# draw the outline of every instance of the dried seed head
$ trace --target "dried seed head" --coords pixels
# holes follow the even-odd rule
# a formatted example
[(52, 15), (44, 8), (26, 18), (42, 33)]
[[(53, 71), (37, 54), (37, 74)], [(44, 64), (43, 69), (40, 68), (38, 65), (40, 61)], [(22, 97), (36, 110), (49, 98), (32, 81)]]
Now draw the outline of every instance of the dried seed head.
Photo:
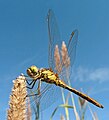
[(23, 76), (19, 76), (21, 77), (16, 78), (16, 80), (14, 80), (13, 84), (14, 82), (14, 85), (12, 90), (12, 94), (10, 95), (9, 110), (7, 112), (7, 119), (10, 120), (25, 120), (26, 118), (26, 93), (27, 95), (26, 88), (25, 77)]
[[(55, 47), (54, 54), (55, 68), (56, 66), (55, 70), (56, 69), (58, 73), (62, 72), (62, 66), (65, 66), (67, 69), (70, 65), (70, 57), (68, 55), (68, 51), (65, 43), (63, 40), (62, 44), (61, 51), (59, 49), (57, 44)], [(61, 53), (61, 54), (60, 55), (60, 53)]]
[(65, 42), (63, 40), (62, 44), (61, 53), (62, 59), (62, 63), (65, 67), (69, 67), (70, 63), (70, 57), (68, 56), (68, 52)]
[(54, 53), (55, 65), (56, 69), (59, 74), (62, 70), (62, 66), (60, 56), (58, 45), (57, 46), (56, 44)]

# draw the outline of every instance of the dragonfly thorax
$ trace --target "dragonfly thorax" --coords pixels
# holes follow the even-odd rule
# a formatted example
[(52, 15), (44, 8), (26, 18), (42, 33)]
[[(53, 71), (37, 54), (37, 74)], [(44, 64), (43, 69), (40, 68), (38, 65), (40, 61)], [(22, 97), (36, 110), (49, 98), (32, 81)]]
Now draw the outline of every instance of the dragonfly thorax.
[(31, 67), (27, 69), (27, 73), (29, 77), (30, 76), (32, 78), (37, 78), (40, 74), (39, 69), (35, 66), (34, 65), (32, 66)]

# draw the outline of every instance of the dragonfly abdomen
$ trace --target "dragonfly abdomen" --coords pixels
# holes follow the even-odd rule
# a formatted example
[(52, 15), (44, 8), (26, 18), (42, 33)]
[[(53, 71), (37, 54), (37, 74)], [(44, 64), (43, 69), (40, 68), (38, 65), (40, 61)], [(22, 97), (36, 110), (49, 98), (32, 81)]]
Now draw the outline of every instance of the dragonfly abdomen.
[(63, 83), (64, 82), (60, 80), (60, 84), (61, 82), (62, 84), (59, 85), (59, 86), (64, 88), (72, 92), (86, 100), (90, 102), (98, 107), (103, 108), (103, 106), (95, 100), (85, 94), (84, 94), (73, 88), (69, 86), (64, 83)]

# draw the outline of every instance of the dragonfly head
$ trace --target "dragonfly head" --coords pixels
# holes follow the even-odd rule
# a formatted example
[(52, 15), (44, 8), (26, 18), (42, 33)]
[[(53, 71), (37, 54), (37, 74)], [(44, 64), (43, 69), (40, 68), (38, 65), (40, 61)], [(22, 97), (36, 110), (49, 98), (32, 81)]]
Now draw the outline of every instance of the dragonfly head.
[(31, 67), (27, 69), (27, 73), (29, 77), (30, 76), (32, 78), (37, 78), (38, 75), (39, 77), (39, 69), (35, 66), (34, 65), (32, 66)]

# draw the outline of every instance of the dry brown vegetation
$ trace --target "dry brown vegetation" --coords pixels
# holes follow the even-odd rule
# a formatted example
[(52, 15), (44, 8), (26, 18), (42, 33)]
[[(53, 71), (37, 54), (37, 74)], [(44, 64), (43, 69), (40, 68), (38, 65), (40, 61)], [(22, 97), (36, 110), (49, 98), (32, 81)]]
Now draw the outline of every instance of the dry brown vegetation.
[(10, 96), (9, 109), (7, 111), (7, 120), (25, 120), (26, 118), (26, 94), (27, 96), (26, 88), (25, 77), (21, 75), (22, 76), (20, 76), (13, 81), (14, 85), (13, 84), (12, 92)]

